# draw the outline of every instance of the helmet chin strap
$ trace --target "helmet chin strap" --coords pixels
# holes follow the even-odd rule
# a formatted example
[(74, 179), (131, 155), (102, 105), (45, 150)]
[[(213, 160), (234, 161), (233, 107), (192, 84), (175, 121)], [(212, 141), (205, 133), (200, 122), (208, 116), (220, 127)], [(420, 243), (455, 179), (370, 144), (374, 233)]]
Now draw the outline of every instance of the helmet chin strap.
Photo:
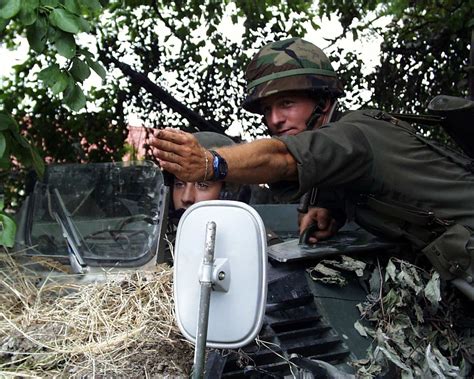
[(319, 106), (321, 105), (316, 105), (307, 121), (306, 122), (306, 129), (309, 130), (313, 130), (319, 120), (319, 119), (322, 115), (326, 116), (322, 123), (324, 123), (332, 121), (332, 119), (336, 112), (337, 106), (338, 108), (338, 103), (337, 99), (336, 99), (328, 112), (324, 113), (323, 109)]
[(313, 110), (310, 116), (306, 122), (306, 130), (313, 130), (319, 119), (323, 114), (323, 109), (318, 105), (316, 105)]

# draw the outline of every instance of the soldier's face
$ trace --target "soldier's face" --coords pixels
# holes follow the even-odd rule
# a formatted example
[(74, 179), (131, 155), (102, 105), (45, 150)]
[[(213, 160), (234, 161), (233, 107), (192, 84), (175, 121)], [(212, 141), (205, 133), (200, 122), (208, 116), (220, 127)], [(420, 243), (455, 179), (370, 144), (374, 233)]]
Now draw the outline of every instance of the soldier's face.
[(262, 99), (261, 104), (262, 112), (268, 127), (273, 135), (281, 136), (282, 135), (296, 135), (306, 130), (306, 123), (316, 105), (316, 101), (304, 92), (292, 92), (279, 93)]
[(186, 209), (195, 203), (206, 200), (218, 200), (223, 183), (221, 182), (185, 182), (175, 179), (173, 186), (173, 203), (176, 210), (182, 208)]

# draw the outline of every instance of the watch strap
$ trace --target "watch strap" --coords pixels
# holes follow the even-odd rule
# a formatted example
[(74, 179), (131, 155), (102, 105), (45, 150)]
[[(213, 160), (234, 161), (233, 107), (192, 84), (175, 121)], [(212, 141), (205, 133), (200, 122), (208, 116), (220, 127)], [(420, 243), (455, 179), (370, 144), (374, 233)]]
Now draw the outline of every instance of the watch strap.
[(224, 180), (227, 175), (227, 173), (228, 169), (226, 160), (219, 154), (215, 151), (213, 150), (209, 150), (213, 157), (212, 163), (213, 169), (213, 175), (212, 179), (213, 181), (217, 181)]

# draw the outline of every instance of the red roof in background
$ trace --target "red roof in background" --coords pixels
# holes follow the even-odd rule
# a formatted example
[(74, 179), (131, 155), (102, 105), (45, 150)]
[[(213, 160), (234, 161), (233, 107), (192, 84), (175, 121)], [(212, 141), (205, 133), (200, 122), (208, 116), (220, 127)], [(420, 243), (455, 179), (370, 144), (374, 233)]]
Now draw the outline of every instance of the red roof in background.
[[(136, 158), (141, 159), (145, 156), (145, 151), (144, 144), (146, 143), (148, 134), (152, 129), (141, 126), (133, 126), (129, 125), (127, 128), (129, 132), (127, 137), (126, 142), (135, 149), (136, 153)], [(130, 160), (130, 152), (123, 157), (124, 162)]]

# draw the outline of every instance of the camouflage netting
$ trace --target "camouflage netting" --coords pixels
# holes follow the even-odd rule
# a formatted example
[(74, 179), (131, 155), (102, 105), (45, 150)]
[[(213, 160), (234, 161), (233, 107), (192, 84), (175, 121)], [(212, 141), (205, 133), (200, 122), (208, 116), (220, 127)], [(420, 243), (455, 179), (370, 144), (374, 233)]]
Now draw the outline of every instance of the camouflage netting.
[(193, 349), (181, 336), (175, 323), (172, 293), (172, 270), (167, 267), (157, 267), (154, 272), (126, 274), (101, 283), (80, 285), (50, 278), (40, 278), (25, 265), (21, 265), (7, 254), (0, 252), (0, 377), (11, 376), (38, 377), (118, 377), (184, 376), (189, 374), (192, 365)]
[(429, 272), (406, 261), (393, 258), (389, 260), (385, 268), (381, 268), (377, 261), (373, 263), (373, 272), (367, 264), (342, 255), (341, 260), (324, 260), (309, 271), (313, 280), (345, 286), (347, 272), (354, 273), (362, 279), (368, 279), (370, 293), (365, 303), (357, 305), (363, 319), (354, 325), (360, 334), (374, 340), (367, 359), (355, 362), (359, 378), (372, 378), (378, 375), (385, 377), (426, 378), (472, 377), (474, 360), (474, 317), (472, 313), (472, 304), (450, 287), (443, 284), (435, 271)]

